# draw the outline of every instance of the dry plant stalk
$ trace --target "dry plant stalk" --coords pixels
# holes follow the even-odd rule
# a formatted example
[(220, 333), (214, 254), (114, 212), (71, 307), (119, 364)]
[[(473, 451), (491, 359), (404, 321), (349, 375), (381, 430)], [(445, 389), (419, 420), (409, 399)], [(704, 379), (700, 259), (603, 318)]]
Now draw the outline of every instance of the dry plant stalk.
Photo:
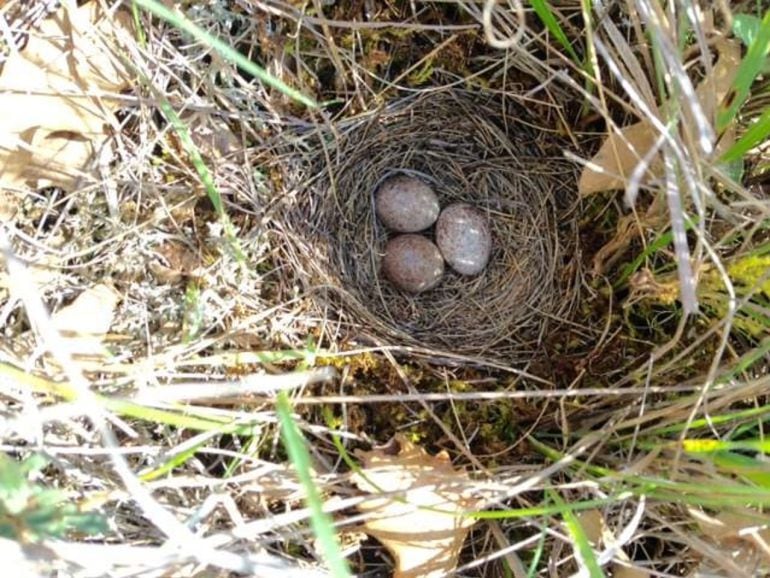
[[(284, 202), (280, 225), (286, 235), (285, 251), (323, 311), (336, 310), (342, 322), (360, 330), (365, 337), (379, 343), (407, 345), (490, 359), (530, 360), (542, 350), (543, 339), (571, 313), (578, 289), (579, 261), (576, 250), (576, 223), (571, 213), (577, 196), (575, 167), (562, 158), (562, 144), (533, 129), (525, 109), (512, 101), (456, 90), (403, 99), (378, 112), (309, 134), (305, 137), (304, 181), (297, 185), (300, 194)], [(478, 277), (463, 277), (449, 270), (437, 288), (415, 296), (398, 291), (380, 275), (380, 260), (389, 235), (373, 211), (373, 197), (382, 180), (399, 172), (413, 175), (432, 183), (443, 207), (458, 201), (470, 203), (485, 215), (492, 231), (493, 251), (488, 268)]]

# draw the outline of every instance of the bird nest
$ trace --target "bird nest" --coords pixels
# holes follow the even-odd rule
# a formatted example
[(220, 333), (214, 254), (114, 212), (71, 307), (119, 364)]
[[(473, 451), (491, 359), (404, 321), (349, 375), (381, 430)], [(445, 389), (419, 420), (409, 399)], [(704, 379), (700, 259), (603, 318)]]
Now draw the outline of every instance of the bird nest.
[[(364, 117), (330, 126), (314, 142), (298, 194), (285, 204), (282, 217), (287, 253), (324, 316), (333, 311), (340, 322), (379, 345), (414, 346), (456, 355), (511, 361), (529, 360), (543, 350), (543, 342), (570, 314), (577, 297), (579, 261), (576, 250), (576, 169), (563, 158), (563, 145), (528, 122), (527, 110), (509, 100), (460, 91), (446, 91), (400, 101)], [(384, 246), (391, 236), (375, 215), (374, 196), (382, 180), (397, 174), (414, 175), (432, 184), (442, 207), (454, 202), (468, 202), (486, 217), (491, 232), (493, 249), (488, 266), (480, 275), (470, 277), (456, 274), (448, 266), (440, 285), (416, 296), (396, 289), (380, 272)]]

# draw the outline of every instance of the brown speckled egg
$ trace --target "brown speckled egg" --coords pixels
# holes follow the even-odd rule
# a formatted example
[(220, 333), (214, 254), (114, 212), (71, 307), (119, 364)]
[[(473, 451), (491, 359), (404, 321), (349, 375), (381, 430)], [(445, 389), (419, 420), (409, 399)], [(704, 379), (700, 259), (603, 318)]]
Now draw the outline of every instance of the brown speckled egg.
[(491, 234), (485, 218), (480, 212), (469, 205), (464, 203), (455, 203), (445, 208), (440, 214), (436, 228), (436, 241), (441, 253), (448, 264), (457, 272), (464, 275), (475, 275), (480, 273), (486, 266), (489, 260), (491, 251)]
[(376, 193), (375, 204), (376, 214), (387, 228), (396, 232), (412, 233), (424, 230), (434, 224), (439, 214), (440, 208), (437, 197), (432, 188), (425, 182), (417, 178), (404, 175), (398, 175), (387, 179), (381, 185)]
[(382, 263), (382, 270), (385, 276), (398, 288), (411, 293), (419, 293), (433, 288), (440, 280), (444, 271), (444, 261), (436, 245), (422, 235), (407, 234), (395, 237), (387, 243)]

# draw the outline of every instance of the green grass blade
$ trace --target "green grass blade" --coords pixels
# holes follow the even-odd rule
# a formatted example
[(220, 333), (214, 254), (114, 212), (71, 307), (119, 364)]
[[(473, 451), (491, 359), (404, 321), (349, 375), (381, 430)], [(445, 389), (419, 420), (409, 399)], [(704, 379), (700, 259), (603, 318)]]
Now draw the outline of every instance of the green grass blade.
[(172, 126), (179, 137), (182, 145), (189, 157), (200, 178), (216, 212), (219, 217), (226, 217), (221, 196), (215, 184), (211, 173), (203, 160), (197, 147), (191, 137), (188, 128), (171, 105), (169, 101), (159, 94), (156, 94), (159, 98), (159, 106), (166, 119)]
[[(221, 416), (207, 417), (193, 414), (197, 410), (205, 412), (205, 408), (181, 407), (178, 411), (154, 408), (127, 399), (97, 395), (96, 399), (105, 409), (123, 417), (131, 417), (153, 423), (200, 431), (219, 431), (223, 433), (236, 433), (240, 435), (252, 435), (253, 426), (243, 423), (237, 423), (230, 419)], [(33, 391), (62, 398), (66, 401), (74, 401), (78, 396), (77, 390), (67, 382), (55, 382), (23, 371), (8, 364), (0, 363), (0, 379), (6, 379), (11, 383), (16, 383)]]
[(770, 338), (765, 338), (758, 346), (742, 355), (738, 360), (728, 371), (717, 378), (716, 384), (723, 384), (728, 382), (754, 366), (755, 364), (764, 360), (766, 355), (770, 352)]
[(144, 472), (140, 473), (138, 477), (144, 482), (153, 481), (173, 472), (176, 469), (184, 465), (190, 459), (196, 455), (198, 451), (204, 444), (207, 440), (205, 440), (184, 451), (171, 456), (170, 458), (164, 461), (159, 465)]
[[(747, 444), (740, 442), (721, 442), (717, 440), (684, 440), (684, 450), (700, 459), (710, 461), (721, 470), (739, 478), (743, 478), (766, 489), (770, 489), (770, 470), (765, 460), (756, 458), (730, 451), (732, 449), (743, 450), (756, 448), (751, 446), (767, 445), (758, 441), (754, 444)], [(697, 442), (712, 442), (705, 445), (712, 446), (708, 449), (699, 449), (703, 444)]]
[(765, 453), (770, 453), (770, 440), (758, 439), (750, 439), (733, 441), (712, 439), (683, 439), (682, 444), (684, 450), (691, 453), (713, 453), (725, 451), (742, 450)]
[(722, 133), (733, 121), (749, 94), (752, 84), (765, 65), (768, 52), (770, 48), (770, 10), (765, 15), (754, 39), (740, 65), (731, 91), (728, 96), (728, 101), (726, 106), (721, 107), (717, 115), (717, 132)]
[(212, 176), (197, 147), (191, 137), (188, 128), (164, 96), (153, 90), (157, 98), (160, 109), (179, 137), (181, 143), (200, 179), (224, 228), (225, 236), (234, 257), (238, 263), (244, 264), (246, 259), (243, 253), (231, 222), (225, 211), (221, 196)]
[(333, 431), (338, 428), (335, 423), (335, 419), (330, 408), (324, 405), (322, 412), (327, 426), (331, 432), (331, 439), (341, 458), (352, 472), (362, 476), (378, 491), (383, 492), (383, 490), (366, 477), (362, 469), (359, 465), (349, 454), (344, 446), (340, 437)]
[(770, 138), (770, 107), (763, 112), (763, 113), (748, 129), (739, 140), (734, 143), (723, 156), (721, 160), (724, 162), (731, 162), (742, 158), (751, 149)]
[(147, 45), (146, 34), (144, 28), (141, 23), (139, 7), (134, 0), (131, 5), (132, 18), (134, 23), (135, 31), (136, 29), (137, 40), (141, 48), (145, 49)]
[(187, 414), (180, 411), (173, 411), (149, 407), (123, 399), (99, 396), (97, 399), (105, 409), (123, 417), (130, 417), (150, 423), (161, 424), (173, 427), (189, 429), (197, 431), (210, 431), (215, 430), (224, 433), (234, 433), (246, 429), (253, 429), (246, 426), (239, 426), (230, 421), (222, 421), (218, 419), (210, 419)]
[(617, 496), (599, 499), (581, 501), (568, 504), (562, 503), (513, 509), (499, 510), (485, 510), (468, 514), (468, 517), (485, 520), (492, 520), (530, 518), (549, 515), (564, 514), (570, 512), (601, 508), (618, 502), (628, 498), (632, 494), (626, 493)]
[(532, 556), (532, 558), (527, 575), (527, 578), (534, 578), (537, 576), (539, 565), (540, 560), (543, 554), (545, 548), (546, 530), (542, 531), (535, 550)]
[(307, 107), (314, 108), (318, 106), (314, 100), (270, 74), (264, 69), (241, 54), (225, 42), (207, 32), (185, 18), (181, 13), (173, 11), (156, 0), (134, 0), (136, 4), (179, 29), (187, 33), (195, 39), (204, 43), (215, 50), (226, 59), (234, 63), (240, 68), (258, 79), (265, 84), (274, 88)]
[[(591, 578), (604, 578), (604, 574), (596, 557), (594, 550), (579, 521), (575, 515), (572, 509), (566, 508), (563, 513), (563, 518), (567, 529), (574, 541), (575, 552), (579, 557), (581, 564)], [(548, 493), (553, 500), (558, 504), (564, 506), (566, 505), (556, 491), (549, 491)]]
[[(189, 344), (198, 339), (204, 330), (205, 309), (202, 301), (200, 297), (200, 284), (195, 280), (191, 280), (185, 289), (182, 330), (182, 343)], [(219, 196), (219, 191), (215, 189), (217, 196)]]
[(337, 540), (333, 522), (328, 514), (323, 511), (322, 499), (314, 482), (311, 472), (311, 462), (309, 453), (305, 445), (305, 441), (299, 429), (293, 419), (291, 405), (285, 392), (280, 392), (277, 400), (276, 409), (281, 427), (283, 443), (307, 496), (306, 501), (311, 513), (311, 525), (320, 545), (323, 556), (334, 578), (344, 578), (352, 576), (342, 554)]
[(756, 16), (749, 14), (736, 14), (733, 18), (733, 32), (736, 37), (738, 37), (745, 46), (749, 46), (756, 40), (761, 24), (761, 20)]
[[(673, 232), (670, 230), (662, 234), (651, 243), (628, 264), (624, 267), (618, 279), (613, 285), (613, 289), (620, 289), (647, 259), (658, 251), (670, 245), (673, 241)], [(687, 219), (685, 222), (685, 231), (691, 231), (697, 222), (696, 220)]]
[(763, 416), (770, 414), (770, 406), (766, 405), (758, 407), (723, 414), (711, 415), (707, 418), (696, 419), (689, 423), (679, 423), (649, 430), (648, 435), (662, 436), (674, 433), (679, 433), (685, 429), (695, 431), (695, 430), (708, 428), (733, 422), (739, 422), (754, 418), (762, 418), (761, 422), (770, 419)]
[[(246, 260), (232, 224), (225, 211), (221, 196), (212, 176), (198, 148), (191, 137), (188, 127), (176, 112), (164, 93), (155, 88), (151, 80), (130, 62), (123, 58), (125, 66), (134, 71), (142, 83), (150, 90), (157, 100), (159, 108), (178, 136), (184, 150), (197, 173), (204, 188), (222, 224), (227, 245), (236, 261), (243, 267)], [(136, 3), (143, 6), (147, 3), (153, 3), (155, 0), (135, 0)]]
[(551, 34), (562, 46), (567, 52), (571, 58), (578, 66), (582, 66), (581, 60), (575, 51), (553, 13), (548, 3), (544, 0), (530, 0), (530, 4), (535, 11), (541, 21)]
[(728, 472), (733, 475), (743, 477), (752, 482), (766, 489), (770, 489), (770, 470), (766, 461), (743, 455), (732, 452), (719, 452), (709, 457), (714, 464), (721, 469)]
[[(659, 502), (670, 502), (703, 506), (770, 506), (770, 488), (739, 482), (726, 482), (715, 484), (710, 480), (695, 482), (680, 481), (663, 478), (633, 474), (624, 474), (611, 469), (591, 464), (575, 459), (569, 466), (569, 470), (579, 470), (583, 476), (588, 473), (600, 487), (610, 487), (617, 497), (616, 501), (631, 495), (636, 496), (643, 496)], [(723, 455), (718, 459), (724, 469), (741, 467), (740, 475), (747, 479), (754, 475), (755, 484), (766, 480), (762, 476), (767, 469), (763, 464), (760, 470), (745, 462), (739, 464), (735, 455), (727, 457)], [(551, 461), (557, 461), (564, 458), (565, 454), (546, 445), (528, 435), (528, 442)], [(584, 509), (591, 501), (567, 505), (572, 512)], [(618, 483), (623, 485), (622, 493), (618, 494)], [(702, 454), (710, 459), (716, 454)]]
[(313, 362), (318, 355), (325, 355), (324, 351), (311, 350), (307, 349), (303, 350), (282, 350), (272, 351), (268, 350), (258, 351), (245, 351), (225, 352), (202, 356), (194, 355), (176, 362), (177, 367), (190, 366), (196, 365), (210, 367), (216, 366), (233, 367), (239, 367), (252, 364), (256, 365), (281, 363), (288, 361), (299, 361), (308, 364)]

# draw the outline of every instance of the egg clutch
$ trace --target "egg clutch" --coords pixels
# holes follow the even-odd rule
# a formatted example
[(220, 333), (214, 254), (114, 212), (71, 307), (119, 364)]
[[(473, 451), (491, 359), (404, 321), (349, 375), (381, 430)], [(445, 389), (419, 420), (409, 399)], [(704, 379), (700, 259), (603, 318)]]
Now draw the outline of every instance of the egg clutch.
[[(409, 293), (420, 293), (436, 287), (444, 276), (446, 262), (458, 274), (471, 276), (480, 274), (488, 264), (492, 246), (490, 230), (483, 215), (468, 203), (453, 203), (442, 210), (437, 196), (430, 184), (416, 177), (400, 174), (386, 179), (379, 187), (375, 195), (375, 212), (384, 226), (396, 235), (389, 240), (384, 249), (381, 271), (394, 286)], [(428, 236), (428, 231), (435, 223), (435, 244)]]

